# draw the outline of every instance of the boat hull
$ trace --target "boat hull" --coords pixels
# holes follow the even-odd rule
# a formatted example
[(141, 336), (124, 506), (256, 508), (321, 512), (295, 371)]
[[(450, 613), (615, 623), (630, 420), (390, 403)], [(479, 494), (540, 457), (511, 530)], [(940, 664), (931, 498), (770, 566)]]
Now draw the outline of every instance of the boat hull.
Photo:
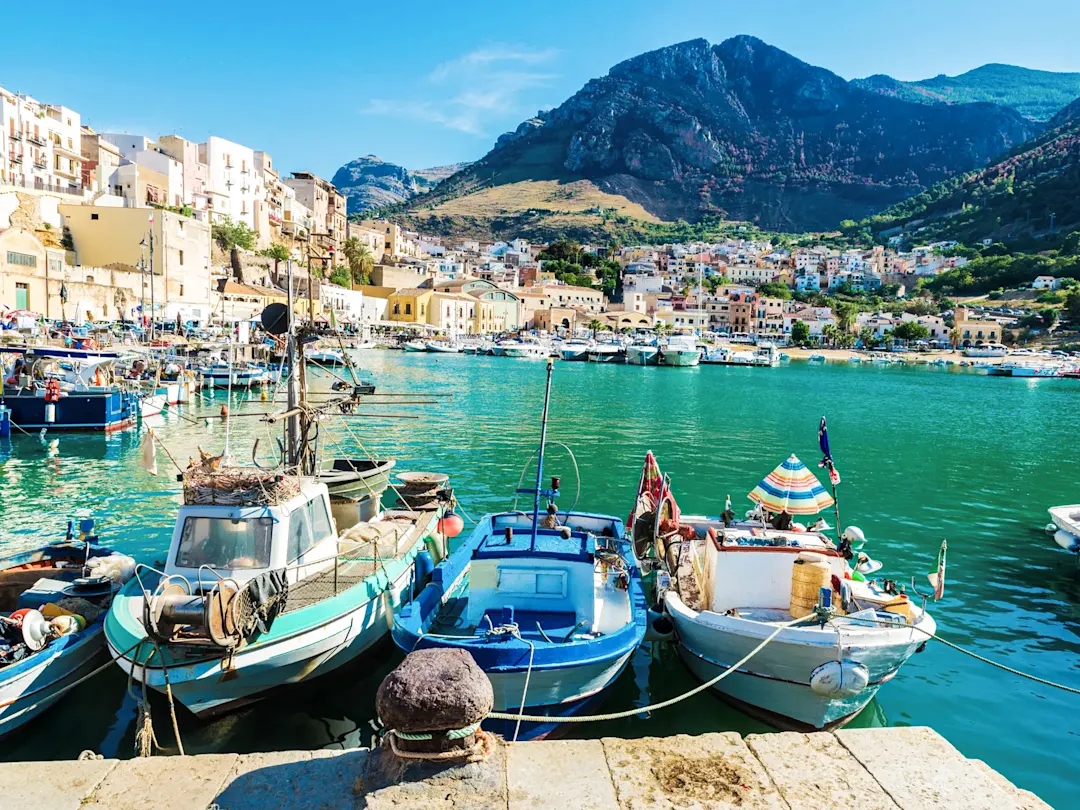
[(617, 362), (621, 359), (619, 351), (603, 352), (590, 351), (588, 354), (588, 361), (595, 363), (613, 363)]
[(4, 395), (5, 404), (10, 410), (10, 421), (25, 430), (86, 430), (111, 431), (122, 429), (135, 424), (137, 405), (133, 396), (121, 391), (104, 391), (64, 395), (55, 404), (54, 417), (50, 422), (44, 397), (25, 394)]
[[(712, 687), (720, 696), (738, 703), (776, 727), (789, 730), (822, 730), (840, 727), (856, 716), (927, 638), (924, 633), (904, 625), (895, 629), (861, 632), (857, 629), (843, 646), (842, 659), (861, 663), (869, 672), (869, 683), (854, 695), (830, 698), (814, 691), (810, 684), (813, 673), (821, 666), (837, 660), (836, 632), (814, 632), (798, 629), (786, 630), (743, 666)], [(679, 654), (692, 673), (701, 681), (709, 681), (753, 650), (776, 628), (772, 625), (746, 621), (710, 613), (698, 614), (687, 608), (675, 594), (669, 593), (665, 603), (676, 628)], [(934, 632), (934, 621), (927, 615), (918, 625), (925, 631)]]
[[(387, 590), (345, 612), (341, 612), (315, 625), (281, 637), (242, 648), (234, 657), (232, 671), (225, 673), (222, 657), (210, 657), (190, 662), (169, 664), (168, 683), (175, 698), (198, 717), (209, 717), (224, 713), (259, 700), (278, 687), (307, 681), (328, 673), (354, 660), (386, 637), (395, 612), (412, 580), (412, 567), (405, 567)], [(108, 651), (124, 672), (158, 692), (166, 692), (165, 674), (160, 666), (134, 664), (130, 655), (123, 655), (112, 635), (108, 637)], [(366, 590), (366, 584), (359, 584), (354, 589)], [(421, 541), (412, 551), (424, 548)]]
[(564, 348), (559, 350), (560, 358), (564, 361), (584, 361), (588, 360), (588, 349), (584, 347), (579, 348)]
[(63, 639), (63, 644), (55, 642), (46, 650), (0, 670), (0, 736), (13, 732), (45, 711), (63, 697), (61, 691), (105, 661), (103, 627), (98, 621), (79, 633)]
[(627, 349), (626, 357), (627, 363), (635, 365), (658, 365), (660, 357), (659, 349), (655, 347), (638, 347), (632, 346)]
[(661, 365), (672, 367), (690, 367), (697, 366), (700, 361), (700, 352), (694, 351), (665, 350), (661, 352), (661, 356), (660, 361)]

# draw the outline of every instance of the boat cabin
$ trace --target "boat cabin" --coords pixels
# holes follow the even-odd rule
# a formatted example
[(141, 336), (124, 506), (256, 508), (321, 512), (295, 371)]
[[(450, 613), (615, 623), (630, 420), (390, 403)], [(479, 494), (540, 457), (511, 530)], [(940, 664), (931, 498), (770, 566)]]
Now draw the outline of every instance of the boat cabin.
[(541, 631), (551, 637), (570, 637), (576, 633), (600, 635), (618, 631), (631, 621), (631, 606), (627, 589), (619, 586), (620, 573), (613, 568), (608, 572), (604, 552), (622, 538), (622, 522), (608, 517), (559, 513), (559, 529), (538, 529), (534, 545), (531, 518), (519, 512), (494, 515), (476, 529), (481, 534), (473, 549), (469, 564), (467, 604), (456, 606), (465, 626), (481, 630), (516, 623), (525, 636)]
[(698, 546), (692, 558), (704, 609), (722, 613), (730, 609), (762, 608), (787, 610), (791, 602), (793, 567), (800, 555), (811, 554), (829, 565), (831, 574), (843, 579), (848, 564), (828, 537), (816, 532), (791, 532), (745, 526), (726, 528), (720, 523), (705, 526), (705, 535), (695, 542)]
[(286, 569), (289, 584), (332, 568), (338, 551), (338, 534), (332, 517), (330, 499), (326, 485), (300, 478), (299, 492), (293, 497), (272, 505), (214, 505), (188, 504), (180, 509), (164, 570), (167, 575), (184, 577), (193, 586), (211, 587), (222, 579), (232, 579), (241, 585), (268, 571)]

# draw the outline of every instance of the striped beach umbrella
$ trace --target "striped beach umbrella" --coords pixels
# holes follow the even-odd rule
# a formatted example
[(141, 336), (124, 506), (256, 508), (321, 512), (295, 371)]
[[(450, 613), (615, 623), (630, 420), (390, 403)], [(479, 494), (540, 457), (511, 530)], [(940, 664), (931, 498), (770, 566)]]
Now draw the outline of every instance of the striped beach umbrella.
[(763, 479), (747, 497), (772, 512), (807, 515), (816, 514), (832, 505), (834, 501), (814, 475), (794, 454)]

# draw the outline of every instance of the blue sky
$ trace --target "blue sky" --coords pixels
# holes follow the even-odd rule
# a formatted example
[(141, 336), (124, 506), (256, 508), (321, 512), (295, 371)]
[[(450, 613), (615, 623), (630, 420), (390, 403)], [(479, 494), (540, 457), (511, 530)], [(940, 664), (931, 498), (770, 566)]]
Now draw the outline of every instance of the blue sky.
[(94, 129), (156, 136), (176, 132), (195, 141), (216, 134), (271, 153), (280, 171), (311, 170), (328, 177), (349, 158), (368, 153), (414, 168), (479, 158), (500, 135), (539, 110), (554, 106), (615, 63), (644, 51), (700, 36), (716, 43), (739, 33), (748, 33), (848, 78), (883, 72), (905, 80), (958, 73), (991, 61), (1049, 70), (1080, 71), (1080, 50), (1074, 43), (1080, 24), (1080, 2), (1063, 0), (1021, 3), (998, 0), (915, 0), (903, 5), (875, 0), (719, 2), (700, 0), (551, 0), (547, 2), (340, 2), (178, 3), (156, 6), (124, 0), (93, 9), (82, 2), (52, 0), (46, 8), (18, 0), (5, 12), (9, 28), (27, 35), (6, 35), (0, 48), (0, 86), (77, 109)]

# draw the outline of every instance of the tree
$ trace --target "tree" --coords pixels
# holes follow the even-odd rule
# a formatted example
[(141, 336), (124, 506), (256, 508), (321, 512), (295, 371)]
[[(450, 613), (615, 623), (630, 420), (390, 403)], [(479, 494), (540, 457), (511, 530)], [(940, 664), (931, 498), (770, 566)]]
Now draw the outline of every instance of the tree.
[(279, 277), (279, 262), (288, 260), (290, 256), (289, 250), (284, 244), (278, 243), (273, 243), (267, 248), (259, 252), (259, 255), (270, 258), (274, 260), (274, 278), (276, 283)]
[(949, 332), (949, 340), (954, 349), (960, 346), (962, 335), (961, 331), (958, 328), (952, 327)]
[(778, 282), (765, 282), (757, 286), (757, 292), (762, 296), (787, 300), (792, 299), (792, 290), (785, 284)]
[(366, 285), (370, 283), (370, 272), (374, 265), (374, 259), (367, 245), (362, 243), (355, 237), (349, 237), (344, 241), (342, 249), (348, 263), (352, 281), (358, 284)]
[(838, 331), (839, 331), (835, 325), (831, 324), (826, 324), (822, 329), (822, 342), (830, 346), (834, 345)]
[(810, 334), (809, 326), (804, 322), (800, 320), (793, 321), (791, 332), (791, 341), (794, 345), (803, 346), (809, 342)]
[(228, 215), (224, 215), (212, 225), (212, 237), (222, 250), (230, 254), (230, 261), (234, 275), (238, 281), (243, 281), (239, 250), (252, 250), (256, 242), (256, 234), (246, 223), (233, 221)]
[(592, 334), (594, 340), (598, 331), (601, 331), (607, 328), (605, 323), (595, 318), (589, 321), (587, 325), (588, 329), (591, 329)]
[(930, 337), (930, 329), (927, 327), (915, 321), (904, 321), (896, 326), (893, 331), (893, 336), (899, 340), (910, 341), (925, 340)]
[(1080, 288), (1074, 288), (1069, 290), (1066, 296), (1063, 311), (1066, 320), (1073, 326), (1080, 326)]
[(850, 332), (855, 321), (858, 311), (858, 307), (854, 304), (846, 302), (840, 302), (834, 308), (834, 313), (837, 320), (837, 324), (842, 331), (846, 332)]

